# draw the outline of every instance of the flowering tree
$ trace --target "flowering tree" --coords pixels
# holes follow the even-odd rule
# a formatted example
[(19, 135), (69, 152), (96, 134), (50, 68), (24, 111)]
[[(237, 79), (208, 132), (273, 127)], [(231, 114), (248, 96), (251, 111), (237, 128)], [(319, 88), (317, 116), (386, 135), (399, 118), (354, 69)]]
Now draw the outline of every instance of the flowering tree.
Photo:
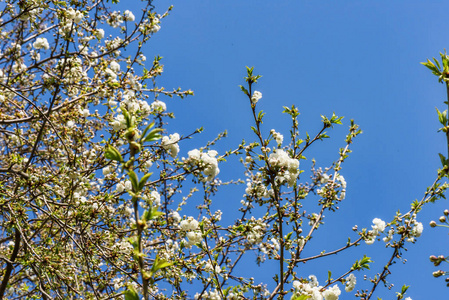
[[(347, 185), (341, 172), (354, 138), (362, 132), (352, 120), (345, 142), (333, 164), (323, 169), (312, 165), (310, 181), (304, 179), (300, 165), (311, 145), (328, 137), (326, 131), (342, 123), (342, 116), (322, 116), (322, 129), (314, 135), (300, 138), (297, 107), (284, 107), (284, 113), (292, 120), (291, 131), (287, 137), (275, 130), (265, 132), (262, 128), (264, 113), (256, 107), (263, 95), (254, 88), (260, 78), (250, 67), (241, 89), (254, 121), (254, 141), (241, 143), (225, 153), (218, 153), (213, 147), (225, 134), (197, 149), (188, 149), (186, 158), (178, 157), (184, 140), (193, 137), (201, 131), (176, 133), (167, 131), (167, 122), (173, 117), (162, 100), (166, 97), (184, 97), (194, 94), (189, 90), (167, 90), (156, 85), (156, 80), (163, 72), (160, 56), (147, 64), (142, 48), (160, 28), (162, 22), (172, 8), (161, 14), (157, 13), (151, 1), (144, 2), (138, 11), (117, 11), (115, 1), (12, 1), (3, 1), (1, 14), (0, 95), (1, 152), (0, 167), (0, 264), (0, 298), (51, 299), (111, 299), (123, 296), (127, 299), (271, 299), (288, 297), (292, 299), (338, 299), (342, 291), (353, 292), (357, 281), (355, 274), (370, 268), (371, 259), (367, 256), (360, 257), (343, 272), (318, 281), (316, 276), (302, 273), (300, 264), (345, 251), (361, 244), (371, 244), (381, 239), (391, 251), (391, 257), (365, 287), (353, 293), (362, 299), (371, 299), (378, 286), (385, 283), (392, 264), (400, 258), (407, 242), (415, 242), (424, 229), (416, 217), (422, 206), (441, 197), (447, 186), (439, 181), (446, 176), (447, 160), (443, 160), (444, 166), (421, 200), (413, 203), (410, 211), (393, 216), (389, 222), (375, 218), (370, 229), (353, 227), (354, 236), (334, 250), (307, 257), (303, 253), (316, 231), (322, 229), (324, 215), (338, 212), (338, 206), (345, 198)], [(246, 188), (233, 222), (224, 225), (221, 211), (212, 208), (214, 194), (224, 185), (239, 184), (240, 180), (225, 182), (219, 180), (219, 164), (232, 156), (240, 158), (245, 170)], [(272, 283), (264, 283), (240, 275), (240, 264), (249, 255), (263, 268), (269, 261), (277, 263)], [(408, 288), (404, 287), (396, 297), (401, 300)], [(201, 203), (193, 204), (192, 198), (201, 199)]]

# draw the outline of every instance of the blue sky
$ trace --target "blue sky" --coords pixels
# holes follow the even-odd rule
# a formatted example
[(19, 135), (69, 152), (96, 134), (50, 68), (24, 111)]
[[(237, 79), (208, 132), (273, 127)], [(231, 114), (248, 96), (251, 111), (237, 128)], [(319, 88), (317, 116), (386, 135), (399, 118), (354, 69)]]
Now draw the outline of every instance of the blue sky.
[[(157, 83), (159, 87), (193, 89), (196, 95), (184, 100), (166, 99), (168, 110), (175, 112), (176, 118), (170, 125), (169, 129), (185, 135), (204, 125), (205, 131), (190, 144), (181, 145), (181, 155), (213, 138), (221, 131), (228, 130), (229, 137), (218, 144), (217, 149), (221, 153), (236, 146), (243, 139), (254, 140), (249, 127), (252, 123), (249, 104), (237, 86), (244, 83), (245, 66), (254, 66), (256, 73), (263, 75), (256, 88), (263, 93), (259, 108), (268, 113), (264, 123), (266, 134), (273, 127), (288, 137), (289, 118), (281, 114), (283, 106), (297, 105), (300, 112), (300, 131), (312, 134), (321, 129), (320, 114), (345, 116), (344, 124), (331, 132), (331, 139), (314, 145), (306, 155), (308, 159), (316, 158), (318, 166), (326, 167), (337, 158), (338, 148), (344, 146), (344, 139), (350, 119), (355, 119), (364, 133), (356, 139), (352, 147), (353, 152), (343, 167), (342, 173), (348, 182), (347, 199), (341, 204), (339, 213), (325, 217), (326, 226), (313, 241), (319, 249), (331, 250), (341, 246), (352, 233), (351, 226), (368, 227), (375, 216), (390, 222), (396, 210), (407, 211), (415, 198), (421, 199), (425, 190), (434, 180), (439, 163), (438, 153), (446, 150), (444, 134), (437, 134), (438, 124), (435, 108), (444, 109), (445, 89), (428, 70), (419, 64), (449, 46), (447, 15), (449, 4), (445, 1), (196, 1), (155, 0), (154, 5), (161, 14), (171, 3), (175, 6), (170, 16), (163, 20), (161, 29), (146, 46), (144, 52), (149, 60), (156, 54), (163, 56), (164, 73)], [(406, 265), (399, 263), (392, 267), (393, 274), (388, 280), (395, 285), (391, 292), (382, 287), (376, 296), (391, 300), (403, 284), (411, 285), (408, 294), (413, 300), (440, 299), (448, 292), (442, 278), (434, 279), (431, 274), (436, 269), (428, 260), (429, 255), (448, 254), (447, 230), (428, 227), (430, 220), (437, 219), (448, 205), (445, 201), (425, 207), (418, 218), (424, 225), (424, 234), (417, 244), (408, 246)], [(391, 251), (379, 243), (370, 247), (363, 245), (346, 256), (341, 255), (316, 263), (306, 264), (300, 272), (304, 277), (314, 273), (324, 283), (328, 269), (338, 269), (351, 263), (365, 253), (376, 261), (372, 269), (379, 273)], [(218, 207), (228, 206), (241, 200), (241, 189), (232, 193), (219, 193), (216, 199)], [(231, 166), (221, 166), (221, 178), (244, 178)], [(364, 282), (359, 274), (357, 288), (361, 288)], [(261, 273), (256, 269), (249, 269), (249, 273)], [(341, 300), (353, 297), (343, 294)]]

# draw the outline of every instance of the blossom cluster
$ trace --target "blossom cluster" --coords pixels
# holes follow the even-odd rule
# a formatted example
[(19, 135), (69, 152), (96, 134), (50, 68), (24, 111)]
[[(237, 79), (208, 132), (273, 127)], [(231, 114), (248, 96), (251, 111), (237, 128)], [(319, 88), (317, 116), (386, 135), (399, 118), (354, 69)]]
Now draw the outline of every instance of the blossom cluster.
[(220, 171), (218, 167), (218, 162), (216, 157), (218, 153), (214, 150), (210, 150), (206, 152), (202, 152), (197, 149), (195, 149), (188, 152), (188, 158), (184, 159), (184, 163), (192, 167), (196, 167), (203, 172), (204, 176), (204, 181), (210, 181), (214, 179), (218, 175)]
[(186, 232), (186, 236), (188, 240), (186, 244), (187, 247), (191, 247), (193, 245), (200, 243), (202, 239), (202, 235), (200, 231), (198, 230), (199, 224), (197, 220), (196, 220), (192, 217), (188, 217), (188, 218), (181, 221), (179, 225), (180, 229)]
[[(315, 300), (338, 300), (341, 293), (341, 291), (337, 285), (335, 285), (326, 289), (319, 285), (319, 283), (315, 275), (310, 275), (308, 281), (304, 280), (300, 281), (296, 280), (292, 283), (295, 290), (295, 295), (302, 296), (302, 295), (307, 296), (308, 299)], [(352, 288), (351, 291), (355, 285), (355, 276), (347, 278), (348, 282), (352, 282), (350, 284)]]
[(268, 161), (272, 167), (276, 168), (278, 172), (276, 176), (277, 181), (282, 184), (282, 183), (286, 182), (289, 186), (293, 186), (296, 182), (299, 175), (299, 160), (295, 158), (291, 158), (283, 149), (275, 149), (273, 153), (270, 154)]
[(168, 136), (164, 136), (161, 143), (162, 147), (166, 150), (169, 155), (174, 158), (178, 155), (180, 149), (178, 143), (180, 139), (180, 137), (178, 133), (173, 133), (175, 134), (171, 134)]

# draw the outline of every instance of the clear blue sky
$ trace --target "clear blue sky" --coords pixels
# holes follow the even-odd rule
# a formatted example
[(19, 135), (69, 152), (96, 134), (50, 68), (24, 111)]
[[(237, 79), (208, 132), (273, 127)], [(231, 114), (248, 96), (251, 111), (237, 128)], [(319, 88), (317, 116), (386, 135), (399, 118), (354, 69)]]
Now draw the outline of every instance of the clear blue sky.
[[(341, 204), (339, 213), (325, 217), (327, 225), (313, 241), (319, 250), (331, 250), (341, 246), (352, 233), (351, 226), (368, 227), (375, 216), (390, 221), (396, 210), (407, 211), (412, 200), (421, 198), (425, 190), (434, 180), (439, 163), (438, 153), (446, 150), (444, 134), (437, 134), (438, 124), (435, 107), (443, 108), (445, 89), (429, 71), (419, 64), (449, 46), (449, 37), (447, 15), (449, 3), (444, 1), (215, 1), (155, 0), (156, 11), (161, 13), (172, 3), (175, 9), (162, 23), (162, 28), (147, 45), (145, 51), (149, 61), (156, 54), (163, 56), (164, 74), (158, 81), (159, 87), (193, 89), (196, 95), (183, 101), (166, 99), (168, 110), (175, 112), (176, 117), (169, 130), (185, 135), (203, 125), (206, 131), (191, 144), (181, 144), (181, 156), (212, 139), (221, 131), (228, 129), (229, 137), (217, 145), (217, 150), (221, 153), (236, 146), (244, 138), (248, 141), (254, 139), (249, 128), (252, 123), (249, 104), (237, 86), (244, 83), (245, 66), (254, 66), (256, 73), (264, 75), (257, 87), (263, 94), (259, 107), (268, 113), (264, 124), (266, 132), (273, 128), (288, 136), (289, 118), (281, 114), (282, 106), (295, 104), (301, 112), (300, 129), (312, 134), (321, 128), (320, 114), (345, 116), (344, 125), (331, 132), (331, 139), (315, 145), (306, 155), (309, 160), (315, 156), (318, 166), (325, 167), (338, 156), (338, 148), (344, 145), (344, 139), (351, 117), (359, 124), (364, 132), (353, 144), (353, 152), (343, 167), (342, 173), (348, 182), (347, 199)], [(443, 202), (427, 206), (417, 219), (424, 224), (423, 236), (416, 245), (409, 244), (406, 264), (399, 263), (392, 267), (393, 275), (388, 278), (395, 286), (391, 292), (381, 287), (376, 296), (391, 300), (403, 284), (412, 285), (407, 294), (414, 300), (444, 299), (448, 292), (442, 279), (433, 279), (431, 273), (437, 269), (427, 260), (430, 254), (449, 254), (447, 230), (429, 228), (429, 221), (439, 217), (448, 204)], [(323, 284), (329, 269), (340, 270), (365, 253), (376, 261), (372, 269), (379, 273), (391, 251), (378, 242), (372, 246), (363, 245), (347, 255), (343, 255), (303, 266), (299, 273), (304, 276), (314, 273)], [(231, 213), (232, 205), (241, 199), (242, 189), (232, 193), (219, 193), (215, 200), (225, 213)], [(221, 178), (243, 178), (243, 174), (232, 174), (233, 167), (221, 165)], [(356, 289), (364, 287), (362, 277), (358, 276)], [(260, 274), (260, 270), (250, 268), (249, 273)], [(343, 292), (341, 299), (354, 298)]]

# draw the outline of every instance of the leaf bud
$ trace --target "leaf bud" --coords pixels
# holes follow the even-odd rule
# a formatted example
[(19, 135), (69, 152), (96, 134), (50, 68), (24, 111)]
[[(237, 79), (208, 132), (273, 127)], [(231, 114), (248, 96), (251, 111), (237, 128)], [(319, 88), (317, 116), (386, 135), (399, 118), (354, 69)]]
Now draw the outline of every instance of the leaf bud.
[(141, 144), (137, 142), (133, 141), (129, 143), (130, 147), (130, 148), (133, 153), (139, 153), (141, 150)]
[(138, 220), (137, 223), (140, 227), (144, 227), (145, 223), (144, 221), (140, 220)]
[(138, 130), (136, 128), (132, 127), (128, 129), (125, 134), (125, 138), (129, 141), (131, 141), (135, 140), (139, 138)]

